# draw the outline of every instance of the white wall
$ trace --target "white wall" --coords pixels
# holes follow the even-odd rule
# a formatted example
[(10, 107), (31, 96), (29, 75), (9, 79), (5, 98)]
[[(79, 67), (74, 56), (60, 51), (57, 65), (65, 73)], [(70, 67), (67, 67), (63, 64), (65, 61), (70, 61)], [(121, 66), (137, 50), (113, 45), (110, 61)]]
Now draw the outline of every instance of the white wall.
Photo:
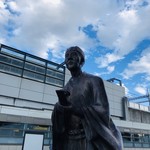
[[(53, 107), (54, 106), (50, 104), (54, 104), (58, 101), (55, 90), (60, 88), (54, 86), (34, 81), (3, 73), (0, 73), (0, 116), (5, 115), (10, 115), (25, 117), (40, 118), (50, 120)], [(8, 116), (5, 116), (6, 120), (8, 121)]]
[(54, 86), (38, 82), (33, 81), (28, 79), (21, 78), (16, 76), (8, 75), (9, 74), (0, 73), (0, 95), (8, 96), (23, 99), (32, 100), (30, 101), (44, 102), (52, 104), (55, 104), (57, 100), (56, 94), (55, 91), (56, 89), (60, 89), (59, 88)]
[(106, 91), (107, 94), (110, 107), (110, 114), (114, 116), (121, 117), (123, 117), (123, 106), (122, 99), (125, 95), (125, 91), (124, 87), (122, 87), (113, 83), (107, 82), (109, 81), (104, 81), (104, 83)]

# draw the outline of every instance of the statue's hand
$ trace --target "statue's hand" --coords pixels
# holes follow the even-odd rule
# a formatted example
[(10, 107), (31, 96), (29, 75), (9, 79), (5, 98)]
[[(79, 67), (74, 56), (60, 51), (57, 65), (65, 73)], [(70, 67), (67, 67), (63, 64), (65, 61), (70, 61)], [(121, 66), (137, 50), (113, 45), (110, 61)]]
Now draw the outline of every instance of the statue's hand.
[(63, 90), (56, 90), (57, 95), (59, 100), (60, 105), (66, 106), (70, 106), (71, 104), (68, 100), (68, 98), (70, 95), (71, 94), (67, 91)]

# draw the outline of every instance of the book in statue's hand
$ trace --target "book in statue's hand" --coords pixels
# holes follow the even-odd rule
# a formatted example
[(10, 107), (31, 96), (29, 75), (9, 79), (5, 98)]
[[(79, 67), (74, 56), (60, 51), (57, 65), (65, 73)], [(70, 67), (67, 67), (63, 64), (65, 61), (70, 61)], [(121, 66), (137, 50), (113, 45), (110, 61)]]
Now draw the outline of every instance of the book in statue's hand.
[(61, 90), (63, 89), (59, 90), (56, 90), (57, 95), (59, 100), (59, 103), (64, 106), (70, 106), (71, 104), (67, 99), (67, 98), (70, 94), (70, 92), (65, 90)]

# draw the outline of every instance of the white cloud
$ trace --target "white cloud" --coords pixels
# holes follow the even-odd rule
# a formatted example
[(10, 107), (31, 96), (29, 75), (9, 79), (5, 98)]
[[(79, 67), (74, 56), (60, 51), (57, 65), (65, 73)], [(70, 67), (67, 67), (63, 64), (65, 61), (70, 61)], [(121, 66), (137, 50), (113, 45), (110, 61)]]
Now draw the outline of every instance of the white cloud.
[[(112, 53), (108, 53), (104, 58), (97, 58), (97, 63), (103, 63), (98, 66), (100, 67), (104, 67), (123, 58), (127, 54), (133, 50), (137, 45), (137, 43), (145, 38), (149, 37), (150, 33), (149, 27), (150, 23), (149, 16), (150, 6), (148, 5), (145, 7), (141, 7), (141, 1), (137, 0), (130, 1), (118, 0), (113, 1), (107, 0), (90, 0), (86, 1), (72, 0), (39, 0), (41, 1), (29, 0), (31, 1), (25, 0), (22, 1), (18, 0), (11, 0), (7, 1), (3, 0), (0, 3), (1, 10), (0, 8), (0, 29), (4, 39), (5, 37), (6, 44), (14, 46), (17, 45), (17, 48), (27, 50), (33, 53), (42, 57), (47, 58), (48, 56), (48, 51), (50, 51), (55, 59), (61, 57), (64, 49), (70, 46), (74, 45), (78, 45), (84, 49), (89, 49), (96, 46), (100, 44), (101, 45), (112, 49)], [(87, 26), (88, 24), (92, 24), (97, 32), (97, 36), (100, 43), (98, 43), (84, 34), (82, 30), (79, 31), (78, 28)], [(8, 34), (4, 27), (11, 18), (15, 24), (15, 29), (13, 32), (13, 37), (8, 38)], [(19, 15), (11, 14), (10, 10), (11, 11), (20, 13)], [(6, 9), (6, 5), (9, 6), (10, 11)], [(124, 7), (124, 2), (126, 2), (126, 7)], [(150, 0), (146, 1), (150, 2)]]
[(128, 79), (138, 74), (139, 74), (143, 73), (147, 75), (147, 79), (150, 79), (150, 68), (149, 70), (150, 66), (150, 48), (149, 48), (145, 50), (142, 55), (140, 59), (135, 61), (136, 60), (132, 61), (129, 65), (128, 63), (128, 66), (124, 71), (122, 74), (122, 76), (126, 79)]
[[(61, 52), (62, 48), (66, 48), (66, 47), (74, 45), (78, 45), (86, 49), (93, 47), (97, 44), (87, 36), (81, 31), (78, 30), (79, 27), (83, 27), (89, 24), (95, 24), (99, 18), (109, 12), (111, 6), (111, 10), (114, 11), (118, 9), (118, 5), (115, 1), (110, 3), (110, 0), (101, 1), (103, 0), (93, 0), (95, 1), (90, 0), (85, 3), (84, 1), (68, 0), (61, 0), (63, 1), (58, 0), (52, 1), (54, 0), (42, 0), (38, 1), (30, 0), (31, 1), (26, 0), (22, 1), (18, 0), (11, 0), (9, 1), (3, 1), (1, 5), (5, 3), (9, 6), (9, 10), (13, 12), (19, 12), (20, 14), (14, 18), (11, 18), (16, 25), (16, 29), (12, 32), (14, 36), (7, 40), (9, 44), (16, 45), (19, 49), (32, 50), (33, 54), (39, 55), (46, 58), (48, 49), (51, 51), (54, 57), (60, 57), (59, 52)], [(6, 20), (4, 24), (7, 24)], [(5, 32), (5, 37), (7, 34)]]
[(0, 43), (3, 44), (5, 43), (5, 39), (4, 38), (0, 38)]
[[(99, 65), (100, 67), (104, 67), (108, 65), (113, 62), (115, 62), (121, 59), (135, 49), (136, 47), (143, 39), (150, 38), (150, 22), (148, 12), (150, 12), (150, 5), (144, 6), (142, 8), (142, 2), (144, 1), (136, 0), (132, 0), (134, 1), (127, 0), (126, 3), (126, 7), (121, 11), (111, 12), (110, 15), (105, 16), (98, 24), (97, 26), (98, 36), (102, 45), (112, 50), (111, 54), (107, 53), (105, 57), (103, 57), (97, 58), (101, 60)], [(107, 59), (108, 55), (117, 55), (116, 59), (112, 59), (112, 61), (108, 61)], [(105, 63), (105, 65), (101, 64), (100, 65), (101, 62)], [(150, 0), (146, 1), (150, 4)]]
[[(85, 48), (91, 47), (93, 45), (93, 41), (88, 38), (83, 32), (78, 30), (79, 26), (87, 25), (93, 16), (89, 16), (90, 12), (86, 12), (89, 8), (84, 7), (83, 2), (69, 1), (58, 1), (60, 0), (54, 1), (42, 0), (35, 3), (33, 0), (29, 1), (25, 0), (25, 1), (16, 0), (16, 2), (8, 3), (12, 10), (20, 10), (20, 15), (14, 19), (18, 27), (14, 32), (15, 37), (11, 38), (11, 42), (16, 44), (19, 48), (28, 49), (32, 50), (34, 54), (47, 58), (47, 52), (49, 48), (54, 57), (60, 57), (59, 53), (62, 47), (66, 48), (66, 47), (74, 45), (78, 45)], [(91, 0), (88, 5), (93, 4)], [(97, 2), (93, 7), (97, 6)], [(45, 55), (41, 55), (42, 52)], [(80, 8), (79, 6), (80, 3)], [(97, 9), (98, 11), (98, 6)]]
[(7, 2), (7, 4), (9, 8), (12, 12), (19, 12), (20, 10), (20, 9), (15, 1), (11, 0)]
[(9, 12), (6, 8), (6, 5), (4, 4), (4, 0), (3, 0), (1, 1), (0, 2), (0, 34), (1, 42), (4, 42), (7, 37), (6, 38), (7, 32), (6, 30), (5, 32), (5, 26), (7, 23), (10, 17), (10, 13)]
[(145, 95), (147, 94), (147, 90), (146, 90), (145, 86), (141, 85), (137, 85), (134, 90), (140, 94)]
[(150, 81), (150, 75), (145, 78), (147, 79), (145, 80)]
[(106, 71), (98, 73), (99, 72), (95, 72), (94, 75), (98, 76), (107, 75), (111, 74), (115, 69), (115, 66), (109, 66), (105, 69), (108, 69)]
[(95, 62), (97, 63), (99, 68), (107, 67), (108, 65), (118, 60), (122, 59), (120, 56), (112, 53), (108, 53), (104, 56), (103, 56), (95, 58)]
[(1, 0), (0, 3), (0, 7), (1, 9), (5, 8), (4, 4), (4, 0)]
[[(140, 40), (141, 40), (139, 36), (137, 38), (136, 34), (137, 35), (136, 31), (138, 30), (139, 26), (139, 20), (138, 15), (136, 10), (126, 10), (126, 9), (124, 10), (119, 12), (115, 12), (115, 13), (108, 16), (99, 24), (98, 29), (98, 36), (101, 41), (102, 44), (107, 47), (115, 51), (113, 52), (116, 53), (122, 57), (123, 56), (127, 54), (134, 49), (139, 41)], [(133, 33), (135, 34), (132, 34)]]
[(111, 73), (115, 70), (115, 66), (109, 66), (107, 67), (108, 73)]
[(95, 72), (94, 75), (97, 76), (101, 76), (101, 73)]

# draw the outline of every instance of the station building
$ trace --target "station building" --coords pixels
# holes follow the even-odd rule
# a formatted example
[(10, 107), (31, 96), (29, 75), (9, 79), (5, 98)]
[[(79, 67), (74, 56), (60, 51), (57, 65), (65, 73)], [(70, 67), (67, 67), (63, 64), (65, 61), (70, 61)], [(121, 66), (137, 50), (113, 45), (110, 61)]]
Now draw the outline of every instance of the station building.
[[(62, 65), (58, 70), (57, 68), (59, 64), (38, 57), (16, 49), (2, 44), (0, 46), (0, 150), (21, 150), (25, 133), (28, 131), (35, 132), (40, 132), (44, 133), (44, 150), (49, 150), (51, 145), (52, 137), (51, 119), (51, 115), (54, 105), (58, 100), (56, 95), (55, 90), (62, 88), (66, 83), (70, 77), (69, 71)], [(148, 106), (145, 106), (135, 103), (129, 101), (125, 94), (125, 89), (122, 87), (120, 79), (118, 84), (114, 83), (115, 78), (112, 80), (104, 81), (104, 83), (108, 98), (110, 106), (110, 113), (112, 118), (114, 122), (121, 132), (123, 138), (124, 150), (139, 150), (150, 149), (150, 112)]]

